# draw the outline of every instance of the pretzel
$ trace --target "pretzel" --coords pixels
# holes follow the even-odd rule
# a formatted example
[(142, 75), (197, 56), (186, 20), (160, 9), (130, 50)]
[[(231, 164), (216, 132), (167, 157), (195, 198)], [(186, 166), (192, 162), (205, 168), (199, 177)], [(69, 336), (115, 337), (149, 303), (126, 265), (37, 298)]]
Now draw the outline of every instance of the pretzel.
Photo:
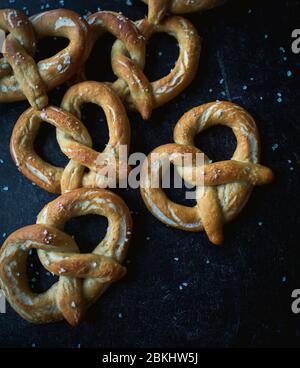
[[(28, 321), (35, 323), (44, 323), (56, 321), (65, 318), (71, 325), (75, 326), (79, 324), (84, 316), (86, 308), (95, 302), (112, 282), (119, 280), (126, 272), (126, 268), (121, 265), (127, 252), (131, 234), (132, 220), (127, 206), (118, 196), (107, 190), (95, 189), (78, 189), (63, 195), (45, 206), (38, 216), (37, 224), (19, 229), (8, 237), (0, 251), (0, 285), (11, 305), (19, 315)], [(63, 231), (65, 224), (70, 218), (89, 214), (104, 216), (108, 219), (108, 227), (106, 235), (92, 253), (80, 254), (79, 249), (75, 241)], [(35, 249), (44, 268), (58, 276), (59, 280), (50, 289), (41, 294), (35, 294), (29, 289), (26, 268), (26, 259), (31, 249)]]
[(118, 92), (119, 96), (123, 99), (130, 93), (133, 97), (135, 108), (140, 112), (144, 119), (148, 119), (152, 109), (152, 101), (151, 90), (149, 82), (142, 72), (145, 62), (145, 42), (138, 31), (136, 26), (126, 17), (118, 13), (107, 11), (102, 11), (91, 15), (86, 19), (92, 31), (93, 36), (90, 40), (88, 47), (90, 52), (98, 38), (106, 32), (113, 34), (116, 38), (120, 39), (126, 51), (125, 55), (117, 58), (112, 55), (112, 67), (115, 74), (119, 79), (111, 87)]
[(149, 13), (148, 17), (151, 22), (158, 23), (165, 15), (169, 11), (174, 14), (180, 14), (208, 10), (225, 3), (227, 0), (141, 0), (145, 3), (149, 5)]
[[(260, 148), (258, 131), (253, 119), (244, 109), (230, 102), (214, 102), (197, 107), (184, 114), (177, 124), (174, 131), (174, 138), (175, 144), (168, 144), (156, 148), (149, 157), (144, 164), (141, 175), (141, 194), (146, 205), (152, 214), (167, 225), (187, 231), (195, 232), (205, 230), (211, 242), (215, 244), (221, 244), (223, 240), (223, 224), (235, 218), (247, 202), (254, 185), (261, 185), (269, 183), (273, 180), (273, 173), (269, 168), (259, 165)], [(231, 127), (237, 139), (237, 146), (231, 160), (212, 163), (204, 154), (204, 164), (190, 167), (182, 167), (182, 159), (185, 153), (192, 154), (194, 164), (197, 153), (203, 153), (194, 146), (194, 136), (210, 127), (219, 124)], [(152, 181), (158, 177), (165, 161), (169, 161), (173, 163), (184, 180), (190, 184), (196, 186), (196, 199), (197, 203), (195, 207), (184, 206), (173, 202), (166, 196), (161, 187), (155, 188)]]
[[(85, 61), (88, 55), (85, 46), (86, 41), (89, 36), (89, 29), (86, 23), (79, 15), (72, 11), (64, 9), (60, 9), (44, 12), (28, 18), (21, 11), (9, 9), (0, 10), (0, 27), (9, 33), (4, 44), (4, 54), (5, 58), (0, 60), (0, 102), (13, 102), (23, 100), (27, 98), (31, 106), (37, 109), (42, 109), (48, 105), (48, 98), (46, 93), (71, 78)], [(70, 40), (69, 45), (55, 55), (49, 58), (36, 63), (33, 58), (35, 54), (37, 41), (48, 36), (64, 37)]]
[[(100, 106), (104, 110), (107, 120), (109, 132), (109, 141), (101, 154), (89, 149), (87, 155), (85, 147), (81, 147), (77, 144), (69, 143), (69, 137), (58, 128), (57, 135), (58, 142), (63, 152), (72, 160), (65, 169), (61, 180), (62, 192), (83, 186), (86, 187), (107, 187), (115, 185), (114, 181), (114, 177), (110, 178), (108, 174), (116, 172), (116, 179), (121, 181), (127, 178), (130, 168), (127, 164), (128, 152), (130, 145), (130, 139), (131, 131), (130, 126), (124, 106), (116, 94), (112, 91), (110, 87), (98, 82), (89, 81), (80, 83), (70, 88), (65, 95), (61, 105), (63, 109), (71, 113), (80, 120), (81, 116), (80, 108), (85, 103), (93, 103)], [(88, 167), (90, 172), (84, 174), (84, 166)], [(126, 152), (123, 150), (127, 147)], [(101, 172), (104, 171), (104, 176)]]
[[(112, 66), (114, 73), (119, 79), (110, 85), (117, 93), (125, 103), (128, 108), (138, 110), (145, 120), (149, 119), (153, 108), (156, 108), (166, 103), (175, 97), (190, 84), (196, 73), (198, 65), (200, 53), (200, 44), (199, 37), (196, 30), (190, 22), (180, 17), (169, 17), (165, 21), (158, 25), (150, 23), (147, 19), (139, 21), (135, 24), (123, 15), (112, 12), (104, 11), (90, 15), (87, 20), (91, 28), (94, 37), (90, 39), (89, 51), (91, 50), (95, 42), (103, 33), (107, 31), (113, 34), (117, 39), (112, 48)], [(143, 71), (145, 64), (145, 49), (146, 43), (152, 35), (157, 32), (166, 32), (173, 36), (178, 40), (180, 49), (180, 55), (173, 70), (167, 76), (151, 83), (148, 80)]]
[[(122, 180), (127, 177), (128, 168), (127, 167), (127, 152), (124, 153), (126, 162), (122, 162), (120, 158), (120, 150), (122, 145), (130, 146), (130, 128), (125, 109), (119, 99), (108, 86), (97, 82), (84, 82), (70, 88), (64, 97), (62, 104), (64, 110), (56, 107), (50, 106), (40, 111), (30, 108), (21, 115), (14, 128), (11, 139), (10, 148), (12, 157), (20, 171), (30, 180), (49, 192), (60, 193), (81, 187), (106, 187), (114, 184), (115, 179)], [(95, 103), (102, 107), (106, 115), (110, 134), (110, 140), (104, 151), (100, 153), (92, 149), (92, 140), (87, 130), (80, 120), (80, 106), (86, 102)], [(34, 141), (39, 129), (42, 120), (57, 128), (57, 139), (62, 152), (71, 160), (65, 169), (53, 166), (40, 158), (34, 150)], [(87, 167), (90, 172), (84, 172)]]

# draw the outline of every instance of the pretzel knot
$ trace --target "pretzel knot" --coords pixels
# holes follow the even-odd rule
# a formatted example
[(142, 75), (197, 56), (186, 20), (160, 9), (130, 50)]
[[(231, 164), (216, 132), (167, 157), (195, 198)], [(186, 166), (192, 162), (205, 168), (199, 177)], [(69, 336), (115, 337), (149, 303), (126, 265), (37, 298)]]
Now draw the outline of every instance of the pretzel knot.
[[(88, 306), (96, 301), (111, 283), (118, 280), (126, 273), (126, 269), (121, 265), (125, 257), (129, 243), (132, 223), (129, 211), (125, 203), (116, 195), (106, 190), (94, 189), (89, 190), (79, 189), (63, 195), (44, 207), (38, 216), (37, 225), (27, 226), (10, 235), (0, 250), (0, 285), (12, 307), (26, 320), (36, 323), (44, 323), (59, 320), (64, 318), (72, 325), (76, 325), (81, 321)], [(70, 218), (90, 214), (108, 217), (108, 227), (106, 235), (91, 254), (80, 254), (77, 244), (70, 236), (63, 232), (64, 225)], [(26, 268), (26, 259), (31, 249), (36, 249), (41, 263), (46, 269), (59, 277), (59, 281), (43, 294), (35, 294), (29, 289)]]
[[(103, 11), (91, 15), (87, 20), (92, 30), (93, 36), (90, 40), (89, 50), (91, 50), (95, 42), (103, 33), (107, 31), (113, 34), (117, 39), (113, 46), (111, 55), (112, 61), (112, 66), (114, 73), (118, 78), (111, 86), (125, 103), (128, 108), (138, 110), (145, 120), (149, 119), (151, 115), (152, 109), (160, 106), (166, 103), (175, 97), (185, 89), (195, 76), (198, 65), (200, 53), (200, 41), (196, 30), (190, 22), (180, 17), (169, 17), (165, 21), (158, 25), (150, 23), (147, 19), (136, 22), (135, 24), (123, 15), (116, 13)], [(176, 38), (179, 42), (180, 52), (179, 57), (173, 70), (165, 77), (153, 82), (149, 82), (143, 71), (145, 65), (146, 43), (155, 32), (165, 32)]]
[[(127, 148), (130, 144), (130, 127), (125, 110), (120, 100), (108, 86), (97, 82), (83, 82), (72, 87), (68, 90), (62, 101), (62, 109), (50, 106), (40, 111), (30, 108), (21, 115), (14, 128), (10, 143), (11, 154), (18, 168), (27, 178), (46, 190), (55, 193), (61, 193), (81, 187), (97, 187), (104, 188), (110, 186), (115, 188), (117, 180), (121, 181), (127, 178), (129, 168), (127, 164), (128, 153)], [(92, 140), (87, 130), (80, 120), (81, 116), (80, 109), (83, 103), (93, 102), (103, 108), (108, 122), (110, 139), (104, 151), (100, 153), (92, 149)], [(54, 166), (41, 159), (34, 150), (34, 141), (42, 121), (47, 122), (57, 128), (57, 140), (62, 151), (70, 160), (65, 169)]]
[(226, 2), (226, 0), (141, 0), (149, 5), (148, 19), (153, 23), (159, 23), (163, 18), (168, 11), (175, 14), (180, 14), (208, 10), (220, 5)]
[[(47, 91), (51, 90), (55, 87), (62, 84), (73, 76), (81, 65), (85, 62), (87, 55), (85, 45), (86, 41), (89, 36), (89, 30), (87, 24), (79, 15), (72, 11), (64, 9), (59, 9), (38, 14), (28, 19), (21, 11), (9, 9), (0, 10), (0, 27), (9, 33), (4, 44), (3, 49), (4, 58), (0, 59), (0, 102), (13, 102), (23, 100), (27, 98), (31, 106), (37, 109), (41, 109), (48, 105)], [(35, 63), (34, 58), (36, 50), (36, 41), (48, 36), (66, 37), (70, 41), (69, 45), (55, 55), (49, 58)]]
[[(254, 120), (244, 109), (232, 103), (226, 102), (217, 102), (196, 107), (185, 114), (176, 125), (174, 132), (174, 138), (175, 144), (169, 144), (161, 146), (155, 149), (144, 164), (141, 177), (141, 193), (145, 203), (154, 216), (167, 225), (187, 231), (200, 231), (205, 230), (211, 242), (219, 245), (223, 240), (223, 224), (237, 216), (246, 203), (254, 185), (261, 185), (269, 183), (273, 180), (273, 173), (269, 168), (259, 165), (260, 146), (258, 132)], [(231, 160), (212, 163), (205, 154), (203, 162), (197, 161), (197, 154), (202, 153), (198, 148), (194, 147), (194, 139), (195, 135), (210, 127), (220, 124), (230, 127), (233, 131), (237, 140), (237, 147)], [(190, 184), (196, 187), (196, 199), (197, 203), (195, 207), (190, 207), (177, 204), (168, 199), (161, 187), (155, 187), (155, 181), (166, 167), (165, 161), (172, 162), (183, 179)], [(184, 154), (190, 154), (192, 158), (192, 164), (184, 166)]]

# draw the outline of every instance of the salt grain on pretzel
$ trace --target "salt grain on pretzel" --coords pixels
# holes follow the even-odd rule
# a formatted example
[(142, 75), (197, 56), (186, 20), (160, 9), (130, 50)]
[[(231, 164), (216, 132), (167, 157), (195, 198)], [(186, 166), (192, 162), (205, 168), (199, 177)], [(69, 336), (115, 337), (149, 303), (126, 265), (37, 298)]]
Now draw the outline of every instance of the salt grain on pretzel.
[[(260, 148), (258, 130), (252, 117), (242, 108), (232, 103), (226, 102), (216, 102), (197, 107), (184, 114), (177, 124), (174, 131), (174, 138), (175, 144), (169, 144), (158, 147), (152, 153), (157, 155), (151, 157), (145, 162), (141, 176), (141, 193), (145, 203), (154, 216), (167, 225), (187, 231), (200, 231), (205, 230), (212, 243), (219, 244), (223, 242), (223, 224), (235, 218), (245, 205), (254, 185), (262, 185), (272, 182), (273, 174), (269, 168), (259, 165)], [(210, 127), (219, 124), (231, 127), (237, 139), (237, 147), (231, 160), (221, 162), (211, 163), (207, 156), (204, 156), (204, 165), (188, 167), (178, 164), (178, 159), (189, 153), (194, 159), (201, 151), (194, 146), (194, 136)], [(196, 186), (196, 197), (197, 203), (195, 207), (184, 206), (173, 202), (167, 197), (162, 188), (153, 186), (153, 180), (158, 177), (166, 166), (162, 164), (167, 161), (171, 161), (177, 168), (179, 173), (185, 181), (192, 185)]]
[[(73, 326), (78, 325), (83, 318), (87, 307), (95, 302), (112, 282), (119, 280), (126, 273), (126, 269), (121, 265), (126, 255), (130, 239), (132, 220), (126, 204), (116, 195), (106, 190), (92, 189), (79, 189), (63, 195), (44, 207), (38, 216), (37, 225), (28, 226), (18, 230), (9, 236), (0, 250), (0, 286), (9, 302), (19, 315), (28, 321), (35, 323), (45, 323), (65, 319)], [(108, 220), (108, 227), (106, 235), (92, 253), (81, 254), (75, 241), (63, 231), (65, 223), (73, 217), (81, 216), (90, 214), (105, 216)], [(40, 294), (33, 293), (29, 287), (26, 266), (26, 260), (31, 249), (36, 249), (42, 265), (49, 271), (59, 276), (59, 280), (45, 292)]]

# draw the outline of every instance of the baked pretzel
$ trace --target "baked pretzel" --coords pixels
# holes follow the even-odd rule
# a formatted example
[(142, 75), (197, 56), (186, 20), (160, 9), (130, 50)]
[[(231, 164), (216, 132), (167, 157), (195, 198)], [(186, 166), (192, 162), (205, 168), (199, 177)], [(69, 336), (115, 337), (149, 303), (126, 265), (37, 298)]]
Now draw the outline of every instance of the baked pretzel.
[[(37, 225), (28, 226), (16, 231), (8, 237), (0, 251), (0, 285), (8, 301), (18, 314), (28, 321), (35, 323), (45, 323), (60, 320), (64, 318), (73, 326), (78, 325), (84, 316), (86, 308), (96, 301), (112, 282), (119, 280), (126, 272), (125, 267), (121, 266), (126, 254), (130, 239), (132, 220), (127, 206), (118, 196), (107, 190), (93, 189), (79, 189), (63, 195), (45, 206), (38, 216)], [(92, 253), (86, 254), (81, 254), (75, 241), (63, 231), (65, 224), (70, 218), (89, 214), (104, 216), (108, 219), (108, 227), (106, 235)], [(26, 259), (31, 249), (36, 249), (42, 265), (49, 271), (59, 276), (59, 280), (48, 290), (41, 294), (35, 294), (29, 289), (26, 268)]]
[[(124, 16), (118, 13), (104, 11), (89, 15), (87, 20), (94, 35), (89, 46), (89, 50), (91, 50), (95, 42), (103, 33), (107, 31), (113, 34), (117, 39), (112, 48), (112, 66), (114, 73), (119, 79), (111, 84), (112, 87), (125, 103), (128, 108), (138, 110), (145, 120), (149, 119), (153, 108), (163, 105), (175, 97), (190, 84), (196, 73), (198, 65), (200, 53), (200, 41), (196, 30), (190, 22), (180, 17), (170, 17), (160, 24), (152, 24), (146, 19), (134, 23)], [(173, 36), (178, 40), (180, 49), (179, 57), (173, 70), (166, 76), (157, 81), (150, 83), (143, 72), (145, 64), (145, 49), (146, 43), (155, 32), (166, 32)]]
[(140, 112), (144, 119), (148, 119), (152, 110), (152, 99), (150, 83), (142, 72), (145, 62), (145, 40), (141, 36), (135, 24), (122, 14), (108, 11), (102, 11), (91, 15), (86, 19), (92, 31), (93, 38), (90, 38), (89, 50), (91, 51), (98, 38), (106, 32), (110, 32), (118, 39), (120, 39), (121, 43), (125, 49), (125, 55), (117, 58), (112, 54), (112, 67), (115, 74), (119, 79), (111, 86), (123, 100), (130, 94), (133, 99), (135, 108)]
[(175, 14), (180, 14), (208, 10), (225, 3), (227, 0), (141, 0), (149, 5), (149, 10), (148, 17), (151, 22), (155, 23), (159, 23), (163, 18), (168, 11)]
[[(58, 142), (62, 150), (71, 160), (64, 171), (61, 182), (62, 192), (81, 187), (107, 187), (115, 185), (114, 179), (121, 181), (127, 178), (130, 168), (127, 164), (131, 131), (130, 126), (124, 106), (116, 94), (112, 91), (110, 87), (98, 82), (89, 81), (77, 84), (70, 88), (65, 95), (62, 102), (61, 107), (72, 114), (79, 119), (81, 119), (81, 106), (85, 103), (93, 103), (99, 106), (103, 109), (106, 116), (109, 132), (109, 140), (104, 150), (101, 154), (91, 150), (86, 151), (86, 147), (82, 147), (74, 142), (69, 145), (69, 137), (60, 129), (57, 130), (57, 136)], [(90, 173), (84, 173), (85, 166), (90, 169)]]
[[(205, 230), (211, 242), (215, 244), (221, 244), (223, 240), (223, 224), (235, 218), (245, 205), (254, 185), (260, 185), (270, 183), (273, 179), (273, 173), (269, 168), (259, 165), (260, 148), (258, 131), (253, 119), (244, 109), (230, 102), (214, 102), (197, 107), (184, 114), (177, 124), (174, 131), (174, 138), (175, 144), (168, 144), (156, 148), (144, 163), (141, 175), (141, 192), (144, 202), (153, 215), (167, 225), (187, 231), (200, 231)], [(219, 124), (231, 127), (237, 139), (237, 147), (231, 160), (212, 163), (204, 154), (204, 165), (195, 165), (196, 155), (203, 152), (194, 146), (194, 136), (210, 127)], [(196, 199), (197, 203), (195, 207), (184, 206), (173, 202), (168, 198), (161, 187), (155, 187), (154, 182), (164, 169), (166, 160), (172, 162), (183, 179), (190, 184), (196, 187)], [(184, 154), (189, 153), (193, 157), (193, 166), (182, 166)]]
[[(60, 193), (81, 187), (105, 187), (115, 185), (115, 179), (122, 180), (128, 176), (127, 157), (128, 153), (123, 151), (124, 162), (120, 160), (120, 149), (124, 146), (130, 147), (130, 127), (125, 110), (120, 100), (108, 86), (97, 82), (84, 82), (70, 88), (64, 97), (62, 104), (64, 110), (56, 107), (50, 106), (40, 111), (30, 108), (21, 115), (14, 128), (11, 139), (10, 148), (12, 157), (20, 171), (30, 180), (49, 192)], [(80, 106), (86, 102), (95, 103), (102, 107), (106, 115), (110, 135), (110, 139), (104, 151), (100, 153), (92, 149), (92, 140), (87, 130), (80, 120)], [(62, 152), (71, 160), (65, 169), (53, 166), (40, 158), (34, 150), (34, 141), (42, 121), (47, 122), (57, 128), (57, 139)], [(90, 172), (84, 172), (87, 167)]]
[[(48, 105), (48, 98), (46, 92), (63, 83), (68, 80), (77, 72), (79, 67), (84, 63), (88, 55), (85, 45), (86, 41), (89, 36), (89, 28), (85, 21), (76, 13), (72, 11), (64, 9), (60, 9), (44, 12), (28, 18), (21, 11), (9, 9), (0, 10), (0, 27), (9, 33), (4, 44), (3, 50), (5, 58), (0, 60), (0, 102), (11, 102), (23, 100), (27, 98), (31, 106), (37, 109), (42, 109)], [(49, 58), (36, 63), (33, 58), (35, 54), (37, 41), (48, 36), (64, 37), (70, 40), (69, 45), (55, 55)]]

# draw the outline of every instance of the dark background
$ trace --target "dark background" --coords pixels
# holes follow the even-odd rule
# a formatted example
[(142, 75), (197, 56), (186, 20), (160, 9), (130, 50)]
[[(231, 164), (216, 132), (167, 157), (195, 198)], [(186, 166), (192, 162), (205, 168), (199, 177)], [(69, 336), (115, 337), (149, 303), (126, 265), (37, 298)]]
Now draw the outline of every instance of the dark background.
[[(236, 221), (227, 225), (225, 231), (226, 241), (222, 247), (211, 245), (204, 233), (189, 233), (165, 227), (144, 208), (138, 189), (119, 192), (133, 212), (134, 234), (128, 256), (128, 274), (124, 279), (110, 287), (104, 295), (88, 312), (86, 320), (79, 328), (73, 328), (62, 322), (46, 325), (32, 325), (23, 320), (8, 306), (7, 314), (0, 314), (0, 347), (258, 347), (300, 346), (300, 316), (291, 313), (291, 294), (294, 288), (300, 288), (299, 205), (299, 103), (300, 99), (299, 84), (300, 55), (291, 53), (292, 31), (300, 26), (300, 1), (231, 1), (221, 8), (202, 14), (189, 15), (204, 40), (199, 70), (193, 83), (181, 96), (154, 112), (150, 122), (145, 124), (137, 113), (129, 113), (132, 129), (131, 152), (138, 151), (149, 153), (153, 148), (172, 141), (173, 128), (181, 115), (192, 107), (217, 99), (228, 99), (242, 105), (254, 116), (260, 131), (262, 144), (262, 163), (272, 168), (276, 175), (276, 183), (263, 187), (256, 187), (246, 207)], [(0, 165), (0, 234), (1, 238), (23, 226), (34, 223), (41, 208), (55, 197), (32, 184), (16, 170), (9, 153), (9, 141), (14, 124), (20, 115), (28, 106), (27, 102), (0, 105), (1, 126)], [(166, 74), (174, 64), (177, 54), (176, 42), (168, 35), (156, 35), (149, 44), (146, 73), (151, 80)], [(70, 221), (65, 231), (74, 234), (82, 251), (86, 252), (93, 249), (105, 232), (105, 220), (91, 216)], [(197, 144), (214, 160), (230, 158), (235, 146), (235, 139), (229, 129), (217, 127), (200, 136)], [(64, 0), (64, 6), (83, 14), (96, 11), (98, 7), (123, 12), (134, 20), (145, 16), (147, 8), (139, 0), (132, 0), (132, 6), (126, 5), (126, 1), (78, 1)], [(113, 80), (109, 55), (113, 38), (105, 35), (97, 44), (88, 64), (87, 73), (89, 78), (101, 81)], [(45, 158), (56, 165), (65, 165), (66, 161), (56, 142), (54, 129), (44, 124), (37, 141), (37, 151)], [(85, 106), (83, 122), (88, 126), (98, 150), (107, 142), (107, 130), (103, 113), (96, 106)], [(41, 11), (60, 7), (60, 1), (1, 1), (0, 7), (16, 7), (31, 15)], [(33, 290), (41, 291), (54, 280), (43, 271), (34, 255), (29, 261), (29, 273)], [(65, 45), (64, 39), (39, 43), (38, 59), (51, 55)], [(59, 105), (66, 85), (50, 94), (52, 104)], [(171, 191), (167, 194), (181, 203), (193, 204), (184, 200), (184, 191)]]

